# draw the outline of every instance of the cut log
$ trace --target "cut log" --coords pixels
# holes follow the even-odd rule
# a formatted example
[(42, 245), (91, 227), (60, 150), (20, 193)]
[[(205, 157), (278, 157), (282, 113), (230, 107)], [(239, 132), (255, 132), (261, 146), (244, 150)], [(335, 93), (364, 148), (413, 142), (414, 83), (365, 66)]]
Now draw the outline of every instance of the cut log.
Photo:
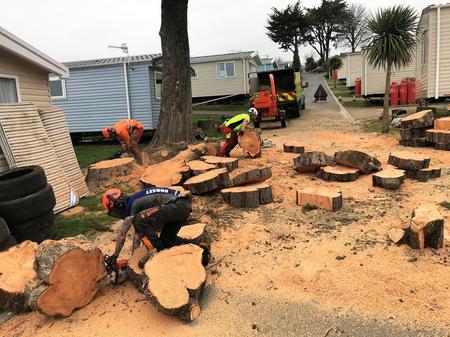
[(389, 154), (388, 163), (389, 164), (401, 169), (405, 170), (416, 169), (428, 168), (431, 160), (431, 157), (423, 155), (413, 153), (405, 151), (402, 152), (395, 152)]
[(450, 131), (446, 130), (436, 129), (428, 129), (426, 132), (426, 137), (428, 142), (433, 143), (450, 143)]
[(245, 131), (244, 131), (243, 135), (239, 136), (239, 144), (245, 154), (247, 154), (251, 157), (253, 158), (261, 155), (261, 140), (259, 135), (257, 131), (255, 130), (247, 130)]
[(220, 188), (232, 186), (231, 185), (228, 169), (224, 168), (218, 168), (199, 175), (192, 177), (185, 182), (183, 186), (187, 189), (193, 194), (202, 194), (214, 191)]
[(373, 186), (377, 186), (392, 190), (399, 189), (400, 185), (405, 181), (406, 175), (404, 170), (388, 169), (374, 174), (372, 177)]
[(264, 182), (262, 183), (235, 187), (224, 189), (221, 192), (224, 201), (236, 208), (255, 208), (259, 206), (259, 205), (271, 203), (273, 200), (272, 194), (272, 190), (271, 186)]
[(432, 110), (425, 110), (409, 115), (402, 119), (400, 123), (400, 128), (402, 129), (413, 128), (420, 128), (430, 126), (432, 126), (434, 121), (434, 115)]
[(199, 303), (204, 287), (206, 280), (206, 271), (202, 264), (202, 257), (203, 249), (195, 245), (190, 244), (170, 248), (162, 251), (157, 254), (144, 265), (144, 273), (148, 281), (144, 289), (144, 293), (149, 301), (156, 306), (157, 309), (163, 313), (175, 316), (183, 320), (192, 321), (198, 317), (201, 311)]
[(35, 253), (38, 245), (36, 243), (29, 241), (25, 241), (17, 245), (12, 247), (7, 250), (0, 253), (0, 307), (4, 310), (9, 310), (18, 312), (22, 312), (28, 309), (26, 290), (26, 285), (37, 275), (33, 268), (35, 257)]
[(220, 168), (225, 168), (230, 172), (235, 169), (238, 168), (238, 159), (236, 158), (221, 157), (215, 156), (204, 156), (200, 158), (207, 163), (212, 165), (216, 165)]
[(101, 161), (97, 163), (93, 164), (88, 167), (87, 175), (85, 180), (87, 185), (90, 190), (95, 190), (102, 187), (114, 177), (130, 175), (133, 171), (135, 165), (134, 162), (134, 158), (117, 158), (117, 159)]
[(237, 186), (257, 183), (262, 182), (272, 177), (272, 171), (271, 167), (265, 167), (245, 168), (241, 168), (237, 169), (230, 173), (231, 186)]
[(305, 152), (305, 147), (302, 145), (295, 143), (284, 143), (283, 146), (284, 152), (291, 153), (296, 153), (301, 154)]
[(380, 171), (381, 167), (381, 164), (378, 159), (367, 154), (363, 152), (354, 150), (349, 150), (345, 151), (336, 152), (334, 156), (334, 160), (336, 163), (358, 169), (364, 174), (367, 174), (373, 171)]
[(311, 152), (307, 152), (293, 159), (294, 161), (294, 167), (296, 171), (301, 173), (304, 172), (315, 172), (321, 168), (319, 167), (329, 166), (333, 165), (333, 158), (327, 155), (323, 152), (317, 151), (313, 151)]
[(185, 239), (191, 240), (196, 244), (205, 243), (210, 241), (209, 234), (206, 228), (206, 225), (202, 223), (196, 223), (198, 224), (187, 225), (183, 226), (177, 234), (177, 236), (178, 236)]
[(434, 146), (436, 150), (449, 151), (450, 151), (450, 143), (436, 143)]
[(407, 170), (406, 173), (407, 177), (411, 179), (415, 179), (421, 182), (425, 182), (429, 180), (430, 179), (437, 178), (441, 176), (441, 168), (433, 166), (430, 166), (430, 167), (418, 170)]
[(449, 130), (450, 132), (450, 117), (445, 117), (441, 118), (435, 119), (434, 124), (434, 128), (436, 129)]
[(182, 196), (190, 196), (191, 194), (191, 192), (185, 189), (183, 188), (185, 187), (179, 186), (168, 186), (167, 188), (174, 190), (179, 191)]
[(426, 137), (426, 132), (429, 127), (424, 127), (426, 128), (416, 128), (400, 129), (400, 138), (403, 140), (410, 140), (418, 138), (422, 138)]
[(203, 161), (199, 160), (194, 160), (187, 163), (187, 164), (189, 167), (193, 176), (198, 175), (217, 168), (217, 165), (213, 164), (209, 164)]
[(29, 303), (32, 308), (51, 317), (67, 317), (76, 309), (84, 307), (92, 301), (106, 277), (106, 272), (102, 252), (83, 236), (79, 236), (58, 241), (46, 240), (37, 248), (35, 265), (38, 281), (28, 290), (29, 296)]
[(343, 166), (324, 166), (326, 167), (321, 167), (317, 173), (317, 177), (318, 177), (326, 181), (349, 182), (357, 180), (359, 176), (359, 170), (354, 168), (350, 168)]
[(302, 190), (298, 190), (296, 193), (296, 201), (297, 205), (302, 206), (309, 205), (333, 211), (341, 210), (343, 203), (342, 192), (340, 191), (317, 188), (307, 188)]
[(141, 177), (141, 181), (146, 187), (153, 186), (165, 186), (178, 185), (182, 184), (185, 180), (189, 178), (190, 174), (190, 168), (186, 164), (184, 160), (170, 159), (157, 164), (152, 165), (145, 169)]
[(426, 137), (422, 137), (424, 138), (417, 138), (409, 140), (399, 140), (399, 144), (402, 146), (409, 147), (427, 147), (429, 144)]
[(388, 238), (394, 243), (397, 244), (404, 242), (405, 232), (403, 229), (393, 227), (389, 229), (387, 233)]
[(415, 209), (412, 216), (410, 227), (411, 230), (410, 235), (410, 246), (414, 249), (433, 248), (438, 249), (443, 247), (444, 237), (444, 221), (436, 206), (432, 205), (422, 205)]

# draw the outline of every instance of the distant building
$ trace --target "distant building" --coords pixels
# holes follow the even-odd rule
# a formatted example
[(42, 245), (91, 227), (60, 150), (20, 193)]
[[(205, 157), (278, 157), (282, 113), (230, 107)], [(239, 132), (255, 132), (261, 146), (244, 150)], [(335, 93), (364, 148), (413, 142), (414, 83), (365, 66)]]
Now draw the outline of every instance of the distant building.
[(259, 72), (264, 71), (269, 71), (274, 69), (278, 69), (280, 66), (274, 58), (266, 57), (265, 58), (261, 58), (261, 60), (262, 64), (258, 66), (258, 70)]

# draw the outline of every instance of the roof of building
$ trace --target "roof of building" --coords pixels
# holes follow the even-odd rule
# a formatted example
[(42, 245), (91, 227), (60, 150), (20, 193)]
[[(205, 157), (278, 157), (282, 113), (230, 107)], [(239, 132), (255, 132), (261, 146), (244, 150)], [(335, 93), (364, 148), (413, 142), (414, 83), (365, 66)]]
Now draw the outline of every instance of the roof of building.
[(50, 73), (53, 73), (63, 78), (69, 77), (69, 72), (68, 68), (64, 65), (51, 58), (13, 34), (4, 29), (0, 26), (0, 47), (46, 70)]
[(200, 63), (217, 62), (221, 61), (234, 60), (254, 58), (258, 58), (257, 59), (258, 64), (261, 64), (261, 60), (257, 52), (253, 51), (242, 51), (244, 52), (239, 52), (222, 54), (202, 56), (191, 57), (191, 64)]
[(148, 54), (144, 55), (130, 56), (107, 58), (75, 61), (67, 62), (62, 63), (69, 68), (76, 68), (93, 67), (111, 65), (116, 64), (120, 64), (128, 62), (129, 63), (151, 63), (157, 58), (161, 57), (161, 54)]

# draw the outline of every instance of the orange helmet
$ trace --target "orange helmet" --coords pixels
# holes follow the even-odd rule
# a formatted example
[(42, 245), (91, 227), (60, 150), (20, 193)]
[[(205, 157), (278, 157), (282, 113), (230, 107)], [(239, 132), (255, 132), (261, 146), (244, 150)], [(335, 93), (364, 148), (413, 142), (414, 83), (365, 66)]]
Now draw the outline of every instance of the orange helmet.
[(108, 139), (112, 137), (111, 132), (111, 128), (104, 128), (102, 131), (103, 137), (106, 139)]
[(116, 205), (116, 201), (122, 196), (122, 192), (120, 189), (114, 188), (113, 189), (109, 189), (103, 193), (102, 200), (102, 205), (105, 211), (109, 214), (114, 206)]

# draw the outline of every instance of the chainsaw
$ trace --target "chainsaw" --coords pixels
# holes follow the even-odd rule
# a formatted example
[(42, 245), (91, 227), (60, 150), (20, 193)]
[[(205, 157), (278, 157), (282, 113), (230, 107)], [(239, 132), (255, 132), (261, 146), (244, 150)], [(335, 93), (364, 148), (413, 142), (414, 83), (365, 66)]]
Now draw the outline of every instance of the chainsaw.
[(114, 261), (112, 260), (111, 259), (109, 255), (105, 255), (104, 257), (104, 261), (106, 266), (107, 275), (107, 279), (110, 284), (119, 284), (124, 282), (127, 278), (127, 270), (128, 260), (126, 259), (119, 259)]

